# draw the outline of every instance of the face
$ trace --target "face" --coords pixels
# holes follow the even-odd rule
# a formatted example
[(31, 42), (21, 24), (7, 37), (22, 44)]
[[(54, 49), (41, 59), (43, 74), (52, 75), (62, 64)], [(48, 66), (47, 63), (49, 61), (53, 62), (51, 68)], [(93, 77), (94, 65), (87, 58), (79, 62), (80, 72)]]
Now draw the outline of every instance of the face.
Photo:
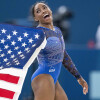
[(44, 24), (48, 24), (52, 22), (52, 12), (48, 6), (46, 4), (42, 3), (39, 3), (35, 5), (34, 12), (35, 18), (34, 16), (35, 21), (39, 21), (37, 22)]

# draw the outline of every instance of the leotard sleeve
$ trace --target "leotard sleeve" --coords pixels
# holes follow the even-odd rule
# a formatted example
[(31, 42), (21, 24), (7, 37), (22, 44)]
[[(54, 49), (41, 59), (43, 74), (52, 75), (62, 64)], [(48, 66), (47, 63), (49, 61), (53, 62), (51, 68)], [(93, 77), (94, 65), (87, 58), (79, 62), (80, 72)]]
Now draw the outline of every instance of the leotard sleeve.
[(67, 70), (77, 79), (81, 78), (81, 76), (76, 67), (75, 66), (75, 65), (68, 54), (67, 51), (64, 51), (64, 55), (63, 62), (62, 63)]

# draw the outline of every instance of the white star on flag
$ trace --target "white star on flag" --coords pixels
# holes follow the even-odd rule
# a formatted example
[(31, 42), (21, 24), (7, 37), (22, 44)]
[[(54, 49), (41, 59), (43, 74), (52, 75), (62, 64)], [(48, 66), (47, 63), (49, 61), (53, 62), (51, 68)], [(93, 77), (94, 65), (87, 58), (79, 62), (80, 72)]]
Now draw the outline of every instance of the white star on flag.
[(14, 41), (10, 42), (13, 44), (10, 44), (15, 46), (16, 42)]
[(4, 57), (5, 56), (4, 52), (3, 55), (2, 53), (0, 57)]
[(33, 39), (32, 41), (32, 38), (27, 40), (29, 40), (29, 43), (32, 43)]
[(0, 47), (0, 53), (2, 51)]
[(14, 61), (14, 63), (16, 63), (19, 61), (17, 59), (12, 61)]
[(17, 62), (16, 65), (19, 65), (21, 63)]
[(24, 56), (20, 59), (24, 59), (26, 57)]
[(28, 51), (29, 49), (30, 48), (25, 48), (25, 51)]
[(21, 57), (25, 57), (22, 53), (20, 56)]
[(11, 65), (10, 64), (10, 62), (6, 63), (7, 66)]
[(37, 45), (35, 44), (33, 45), (31, 46), (34, 47)]
[(24, 43), (22, 43), (22, 46), (25, 47), (27, 45), (24, 41)]
[(25, 53), (29, 53), (31, 51), (29, 50)]
[(0, 68), (0, 71), (3, 67), (2, 65)]
[(28, 35), (26, 31), (24, 34), (23, 32), (24, 36), (25, 37), (29, 36)]
[(18, 52), (18, 56), (19, 55), (22, 53), (21, 50)]
[(13, 32), (12, 30), (13, 34), (13, 35), (17, 35), (18, 31), (17, 33), (15, 29)]
[(7, 54), (11, 54), (12, 51), (10, 49)]
[(35, 40), (37, 38), (38, 40), (39, 37), (38, 32), (35, 36)]
[(17, 48), (16, 46), (14, 50), (18, 50), (19, 49), (18, 45)]
[(4, 46), (5, 48), (3, 49), (8, 49), (9, 45), (8, 47), (8, 44)]
[(9, 34), (8, 36), (7, 34), (7, 39), (11, 39), (12, 36)]
[(3, 43), (3, 45), (5, 41), (4, 38), (1, 40), (1, 43)]
[(13, 59), (14, 62), (18, 61), (17, 60), (17, 58)]
[(14, 53), (13, 56), (12, 54), (10, 58), (14, 58), (15, 57)]
[(22, 36), (18, 37), (18, 41), (20, 41), (21, 42), (23, 38), (20, 37)]
[(7, 30), (3, 29), (2, 30), (1, 29), (2, 33), (6, 33)]
[(9, 60), (6, 58), (5, 57), (4, 62), (7, 62)]

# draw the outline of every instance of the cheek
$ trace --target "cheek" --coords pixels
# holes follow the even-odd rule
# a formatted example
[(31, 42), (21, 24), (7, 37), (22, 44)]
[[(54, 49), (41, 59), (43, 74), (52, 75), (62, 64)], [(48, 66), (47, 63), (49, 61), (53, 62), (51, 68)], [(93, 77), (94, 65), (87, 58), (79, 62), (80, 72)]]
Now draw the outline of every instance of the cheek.
[(52, 12), (50, 13), (51, 15), (52, 17)]
[(52, 16), (52, 11), (51, 10), (49, 11), (51, 16)]
[(35, 14), (35, 17), (38, 21), (41, 17), (41, 14)]
[(52, 13), (51, 9), (48, 9), (48, 10), (52, 15)]
[(52, 13), (52, 11), (50, 10), (51, 15)]

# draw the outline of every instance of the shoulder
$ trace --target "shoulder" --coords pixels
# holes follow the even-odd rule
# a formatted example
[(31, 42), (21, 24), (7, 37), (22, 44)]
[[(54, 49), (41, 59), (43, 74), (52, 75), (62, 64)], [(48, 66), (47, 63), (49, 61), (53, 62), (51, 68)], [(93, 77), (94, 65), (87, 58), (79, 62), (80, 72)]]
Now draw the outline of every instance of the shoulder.
[(62, 36), (63, 36), (62, 32), (60, 28), (56, 26), (54, 26), (57, 33), (58, 33)]
[(54, 25), (55, 29), (58, 29), (56, 30), (61, 31), (61, 29), (59, 27), (55, 26)]

